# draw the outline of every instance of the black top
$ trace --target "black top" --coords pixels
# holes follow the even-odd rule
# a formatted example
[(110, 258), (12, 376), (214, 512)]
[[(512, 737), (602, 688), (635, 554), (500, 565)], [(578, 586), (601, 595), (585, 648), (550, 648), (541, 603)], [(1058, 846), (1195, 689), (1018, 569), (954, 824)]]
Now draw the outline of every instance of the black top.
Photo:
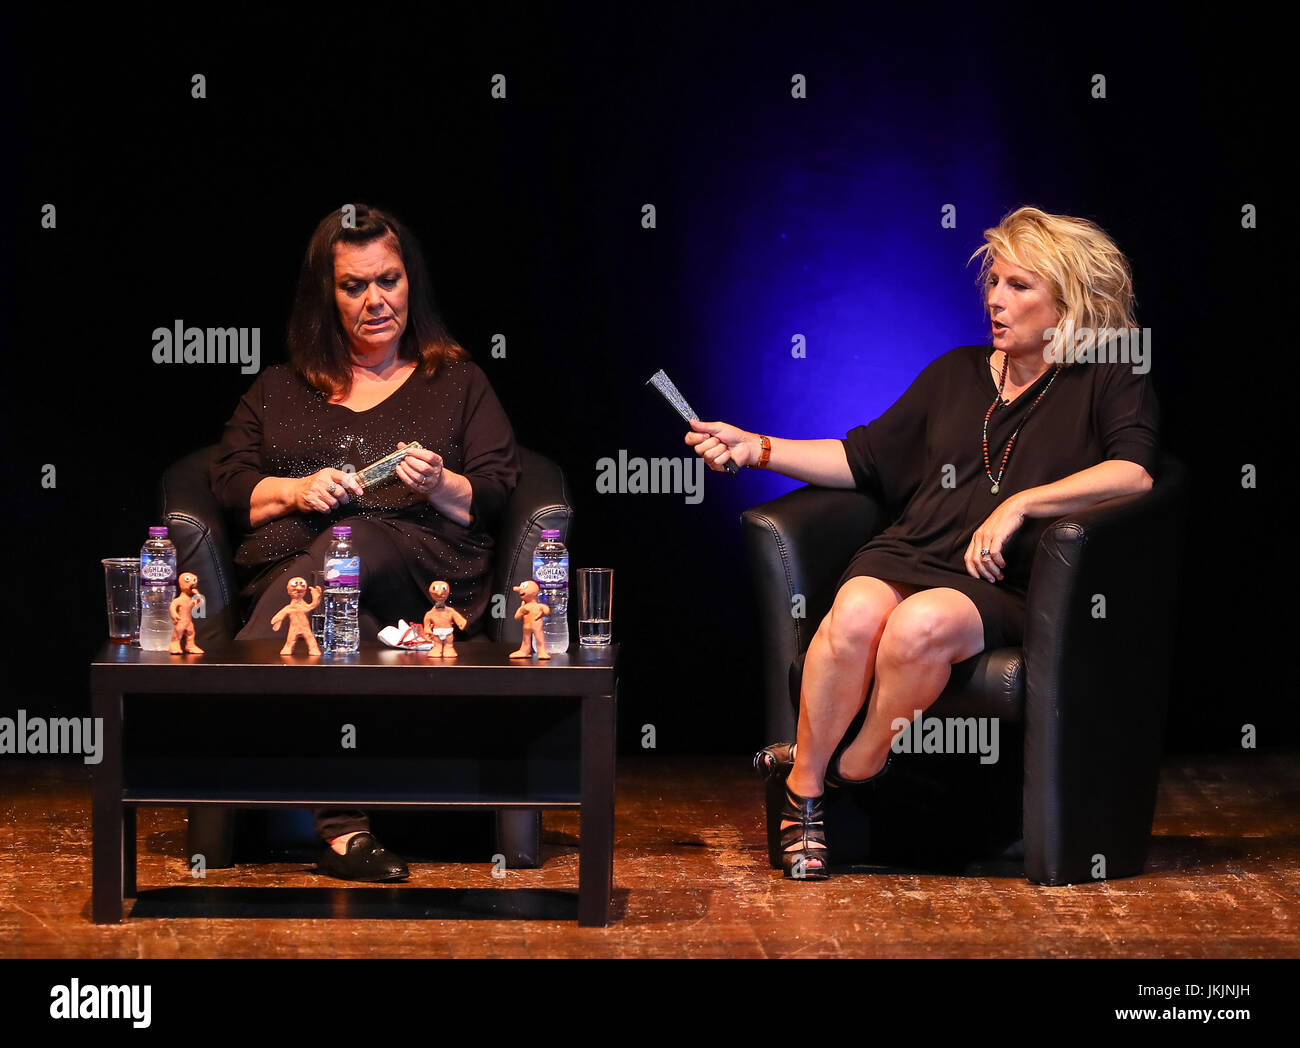
[[(968, 575), (962, 558), (976, 528), (1009, 496), (1024, 489), (1046, 485), (1111, 458), (1139, 463), (1155, 478), (1158, 452), (1159, 407), (1148, 375), (1134, 373), (1130, 364), (1085, 363), (1062, 367), (1017, 438), (996, 496), (985, 470), (982, 446), (982, 421), (998, 390), (990, 368), (991, 346), (960, 346), (929, 364), (896, 403), (869, 425), (853, 428), (843, 442), (857, 488), (880, 494), (897, 519), (862, 548), (850, 571), (926, 587), (950, 586), (970, 595), (986, 620), (1007, 607), (994, 588), (1023, 600), (1037, 543), (1052, 518), (1028, 518), (1003, 551), (1007, 566), (1002, 582), (992, 583)], [(999, 406), (989, 420), (989, 468), (996, 478), (1006, 444), (1052, 376), (1051, 367), (1009, 405)], [(986, 628), (986, 639), (1006, 643), (1019, 640)]]
[[(360, 412), (331, 402), (287, 364), (268, 367), (257, 377), (228, 422), (210, 475), (214, 495), (239, 523), (244, 536), (234, 557), (246, 597), (277, 562), (304, 552), (320, 532), (358, 516), (387, 521), (427, 578), (445, 578), (458, 590), (457, 582), (480, 581), (490, 575), (493, 534), (508, 496), (519, 480), (520, 468), (512, 428), (483, 371), (471, 362), (445, 362), (431, 378), (417, 369), (381, 403)], [(250, 529), (249, 514), (252, 489), (266, 476), (302, 477), (327, 467), (360, 469), (396, 449), (398, 441), (417, 442), (442, 456), (446, 468), (467, 477), (471, 483), (473, 523), (465, 527), (447, 518), (394, 477), (327, 514), (295, 512)]]

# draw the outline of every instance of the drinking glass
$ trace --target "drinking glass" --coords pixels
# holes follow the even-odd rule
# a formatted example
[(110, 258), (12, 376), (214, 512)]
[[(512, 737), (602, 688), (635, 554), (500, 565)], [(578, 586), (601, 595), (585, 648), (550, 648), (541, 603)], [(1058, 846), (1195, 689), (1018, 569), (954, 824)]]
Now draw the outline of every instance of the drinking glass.
[(580, 568), (577, 573), (580, 607), (579, 629), (580, 645), (591, 646), (609, 645), (612, 638), (612, 616), (613, 568)]
[(139, 643), (139, 583), (140, 557), (102, 558), (105, 571), (109, 638), (113, 643)]
[[(319, 645), (324, 645), (325, 635), (325, 606), (324, 589), (326, 584), (324, 569), (310, 571), (308, 579), (309, 587), (320, 587), (322, 592), (321, 603), (309, 614), (309, 625)], [(310, 591), (305, 596), (309, 602), (313, 596)]]

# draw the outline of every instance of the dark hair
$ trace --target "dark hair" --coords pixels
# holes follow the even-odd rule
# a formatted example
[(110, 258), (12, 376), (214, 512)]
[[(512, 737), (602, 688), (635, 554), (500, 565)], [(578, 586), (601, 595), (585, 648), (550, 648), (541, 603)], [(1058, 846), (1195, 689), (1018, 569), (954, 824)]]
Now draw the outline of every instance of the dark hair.
[(310, 384), (328, 395), (347, 395), (353, 382), (349, 343), (339, 319), (334, 280), (334, 244), (365, 244), (381, 238), (391, 238), (406, 270), (409, 288), (407, 323), (397, 352), (400, 359), (420, 362), (422, 372), (431, 376), (444, 361), (466, 359), (467, 352), (451, 337), (436, 310), (424, 255), (414, 235), (392, 216), (362, 203), (329, 213), (313, 232), (301, 267), (293, 309), (288, 326), (288, 347), (291, 364)]

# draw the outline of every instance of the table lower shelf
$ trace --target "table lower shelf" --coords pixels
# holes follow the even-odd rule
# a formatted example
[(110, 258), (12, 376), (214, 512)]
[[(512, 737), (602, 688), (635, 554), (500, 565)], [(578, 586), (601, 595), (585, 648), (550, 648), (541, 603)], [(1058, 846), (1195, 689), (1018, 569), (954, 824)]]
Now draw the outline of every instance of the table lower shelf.
[(287, 790), (269, 794), (265, 791), (225, 790), (203, 790), (192, 788), (166, 791), (124, 791), (122, 804), (133, 806), (181, 807), (211, 805), (239, 808), (319, 807), (388, 810), (423, 808), (451, 810), (493, 810), (497, 809), (538, 810), (578, 809), (581, 805), (578, 797), (571, 795), (532, 796), (522, 799), (516, 794), (491, 795), (478, 790), (459, 795), (442, 793), (435, 795), (396, 794), (391, 792), (357, 793), (310, 793)]
[(218, 759), (153, 758), (126, 762), (121, 790), (123, 803), (166, 806), (189, 805), (355, 807), (460, 807), (468, 809), (517, 808), (577, 808), (582, 797), (576, 761), (539, 759), (507, 760), (471, 760), (330, 758), (280, 759), (246, 758)]

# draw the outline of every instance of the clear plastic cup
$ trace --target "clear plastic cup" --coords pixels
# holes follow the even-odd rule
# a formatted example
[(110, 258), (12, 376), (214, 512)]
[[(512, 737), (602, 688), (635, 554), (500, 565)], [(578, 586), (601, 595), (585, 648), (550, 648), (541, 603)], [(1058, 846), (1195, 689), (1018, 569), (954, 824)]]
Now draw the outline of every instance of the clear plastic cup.
[(139, 586), (140, 558), (136, 557), (102, 558), (105, 574), (109, 638), (113, 643), (139, 644)]
[(582, 568), (577, 571), (578, 594), (580, 603), (579, 638), (581, 646), (602, 646), (610, 644), (612, 639), (612, 616), (613, 568)]

